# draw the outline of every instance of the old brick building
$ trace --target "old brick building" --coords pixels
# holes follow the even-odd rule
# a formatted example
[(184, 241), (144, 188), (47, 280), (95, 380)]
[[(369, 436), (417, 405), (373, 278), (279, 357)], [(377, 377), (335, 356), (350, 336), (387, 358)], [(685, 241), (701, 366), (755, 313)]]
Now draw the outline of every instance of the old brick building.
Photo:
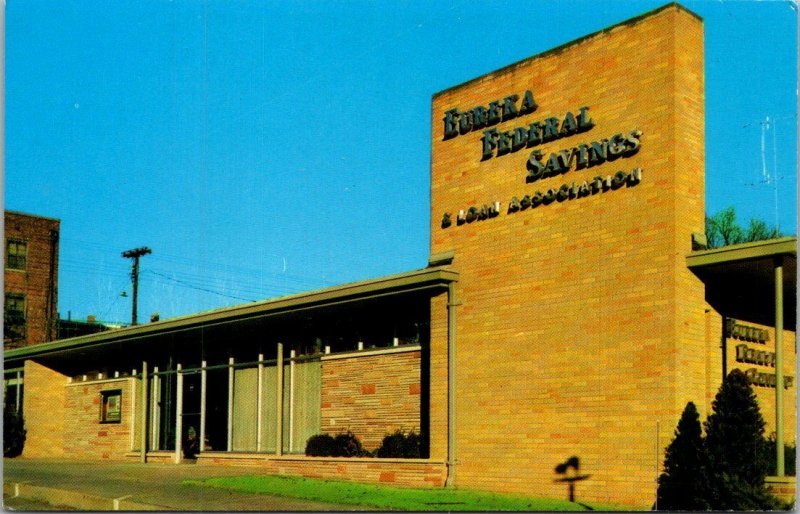
[(4, 275), (4, 348), (9, 349), (55, 340), (57, 318), (59, 233), (60, 220), (5, 210), (4, 223), (5, 234)]
[[(428, 487), (453, 486), (563, 498), (567, 488), (553, 469), (571, 457), (579, 457), (585, 479), (577, 486), (579, 499), (650, 508), (655, 496), (655, 477), (684, 405), (692, 400), (704, 416), (726, 372), (738, 367), (750, 376), (771, 434), (795, 441), (796, 237), (702, 250), (704, 223), (704, 78), (702, 21), (686, 9), (672, 4), (433, 95), (431, 127), (431, 249), (427, 268), (381, 278), (15, 350), (5, 353), (6, 366), (25, 369), (26, 456), (181, 462), (183, 446), (199, 432), (201, 462), (254, 466), (257, 471)], [(351, 430), (373, 450), (382, 435), (398, 429), (418, 431), (423, 437), (423, 458), (407, 459), (306, 457), (302, 452), (309, 435)]]

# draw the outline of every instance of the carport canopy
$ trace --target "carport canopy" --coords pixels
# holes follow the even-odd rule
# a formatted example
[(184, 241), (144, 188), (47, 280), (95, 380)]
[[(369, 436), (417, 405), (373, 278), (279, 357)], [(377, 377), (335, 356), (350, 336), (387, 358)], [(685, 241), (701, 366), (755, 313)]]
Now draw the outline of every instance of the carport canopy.
[(739, 244), (709, 250), (695, 251), (686, 257), (687, 265), (704, 283), (706, 301), (721, 314), (728, 317), (773, 327), (776, 319), (776, 268), (781, 265), (782, 305), (784, 328), (795, 330), (796, 318), (796, 261), (797, 237), (785, 237), (776, 239)]

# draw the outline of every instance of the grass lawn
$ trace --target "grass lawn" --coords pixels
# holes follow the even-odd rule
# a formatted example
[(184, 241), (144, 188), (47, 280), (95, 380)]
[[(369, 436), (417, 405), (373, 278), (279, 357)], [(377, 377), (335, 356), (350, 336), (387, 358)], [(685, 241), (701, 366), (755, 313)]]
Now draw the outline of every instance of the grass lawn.
[(250, 493), (258, 493), (333, 503), (359, 505), (384, 510), (441, 511), (563, 511), (596, 510), (620, 510), (618, 506), (573, 503), (565, 500), (546, 499), (459, 489), (415, 489), (340, 481), (281, 476), (260, 475), (212, 478), (204, 480), (188, 480), (183, 483), (196, 486), (225, 488)]

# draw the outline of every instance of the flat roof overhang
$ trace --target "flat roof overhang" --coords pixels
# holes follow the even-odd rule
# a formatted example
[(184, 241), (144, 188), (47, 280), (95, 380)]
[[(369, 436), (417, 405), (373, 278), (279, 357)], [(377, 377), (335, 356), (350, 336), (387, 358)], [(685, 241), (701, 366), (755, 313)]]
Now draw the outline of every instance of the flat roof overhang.
[(373, 299), (384, 298), (422, 291), (446, 290), (449, 284), (458, 280), (458, 273), (441, 266), (434, 267), (292, 295), (230, 307), (139, 325), (5, 351), (3, 356), (7, 368), (17, 366), (26, 359), (41, 357), (57, 357), (78, 350), (92, 349), (122, 343), (150, 340), (159, 336), (195, 329), (317, 309)]
[(784, 328), (795, 331), (796, 323), (796, 267), (797, 237), (785, 237), (776, 239), (727, 246), (715, 249), (692, 252), (686, 258), (687, 265), (706, 285), (706, 301), (721, 314), (728, 317), (770, 326), (775, 326), (775, 263), (781, 263), (783, 267), (782, 281)]

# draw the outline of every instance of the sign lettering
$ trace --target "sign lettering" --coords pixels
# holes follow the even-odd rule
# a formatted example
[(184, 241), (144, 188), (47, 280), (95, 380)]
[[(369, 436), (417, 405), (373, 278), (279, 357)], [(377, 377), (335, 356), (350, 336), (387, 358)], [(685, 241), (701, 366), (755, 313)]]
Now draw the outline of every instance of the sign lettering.
[(769, 332), (764, 329), (752, 326), (739, 324), (736, 319), (729, 319), (726, 321), (725, 332), (726, 337), (738, 339), (746, 341), (761, 343), (766, 343), (769, 339)]

